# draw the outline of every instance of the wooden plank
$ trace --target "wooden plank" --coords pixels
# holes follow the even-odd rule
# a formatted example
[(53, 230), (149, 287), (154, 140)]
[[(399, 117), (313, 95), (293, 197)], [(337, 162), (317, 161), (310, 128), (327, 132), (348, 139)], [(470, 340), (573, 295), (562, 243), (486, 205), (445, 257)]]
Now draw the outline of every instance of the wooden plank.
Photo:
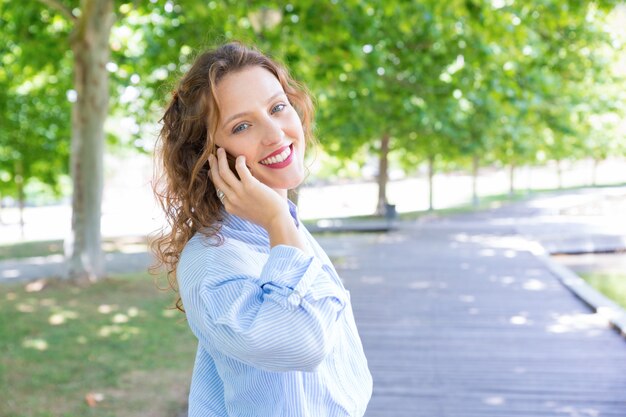
[(374, 394), (365, 417), (514, 416), (626, 416), (626, 342), (608, 324), (568, 291), (540, 261), (512, 235), (510, 227), (482, 229), (473, 223), (465, 230), (462, 224), (430, 227), (426, 224), (389, 233), (383, 237), (365, 235), (342, 237), (342, 246), (328, 252), (338, 255), (337, 268), (351, 292), (355, 316), (374, 378)]

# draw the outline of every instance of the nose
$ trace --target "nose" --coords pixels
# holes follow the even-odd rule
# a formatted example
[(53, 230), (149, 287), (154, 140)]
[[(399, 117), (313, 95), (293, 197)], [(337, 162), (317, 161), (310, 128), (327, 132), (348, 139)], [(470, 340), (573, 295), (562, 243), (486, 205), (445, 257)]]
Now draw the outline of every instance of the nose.
[(285, 134), (279, 121), (273, 118), (268, 117), (264, 125), (262, 141), (263, 145), (268, 146), (276, 145), (284, 140)]

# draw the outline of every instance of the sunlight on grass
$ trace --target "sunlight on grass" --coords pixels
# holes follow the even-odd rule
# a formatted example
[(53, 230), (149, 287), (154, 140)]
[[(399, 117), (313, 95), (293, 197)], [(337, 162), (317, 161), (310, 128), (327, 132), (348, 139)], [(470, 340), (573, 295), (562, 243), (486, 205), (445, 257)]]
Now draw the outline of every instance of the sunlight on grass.
[(27, 338), (23, 340), (22, 345), (25, 348), (30, 349), (34, 349), (42, 351), (47, 349), (48, 348), (48, 344), (46, 340), (42, 339), (31, 339)]
[[(52, 241), (37, 241), (18, 243), (6, 245), (0, 245), (0, 260), (15, 259), (55, 255), (61, 255), (64, 253), (62, 240), (54, 240)], [(132, 253), (145, 252), (147, 249), (147, 238), (139, 236), (137, 237), (127, 237), (105, 238), (102, 243), (102, 248), (104, 252), (111, 253)], [(12, 277), (6, 271), (2, 271), (6, 278)]]
[(27, 292), (23, 286), (11, 285), (0, 286), (0, 362), (0, 389), (3, 399), (0, 403), (0, 417), (86, 416), (129, 416), (143, 415), (170, 417), (178, 412), (185, 403), (197, 343), (189, 330), (182, 314), (171, 309), (174, 294), (158, 291), (151, 276), (139, 274), (113, 277), (86, 288), (81, 288), (58, 282), (48, 283), (36, 292)]
[(626, 274), (588, 273), (581, 273), (580, 276), (590, 285), (607, 297), (614, 301), (623, 308), (626, 309)]

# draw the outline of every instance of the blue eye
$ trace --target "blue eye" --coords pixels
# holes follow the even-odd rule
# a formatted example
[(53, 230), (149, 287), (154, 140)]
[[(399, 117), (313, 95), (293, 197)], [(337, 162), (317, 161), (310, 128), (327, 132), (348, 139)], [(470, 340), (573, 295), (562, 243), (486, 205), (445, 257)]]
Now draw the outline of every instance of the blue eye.
[(235, 133), (239, 133), (245, 130), (249, 127), (249, 124), (247, 123), (241, 123), (234, 128), (232, 132)]
[(282, 111), (286, 106), (287, 105), (280, 103), (282, 104), (278, 104), (272, 108), (271, 113), (274, 114), (274, 113)]

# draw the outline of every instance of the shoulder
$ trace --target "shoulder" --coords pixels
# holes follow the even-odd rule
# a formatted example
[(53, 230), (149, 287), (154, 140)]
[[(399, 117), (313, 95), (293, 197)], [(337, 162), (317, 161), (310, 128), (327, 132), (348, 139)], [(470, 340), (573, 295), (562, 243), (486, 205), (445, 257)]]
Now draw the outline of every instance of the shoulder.
[(227, 230), (222, 229), (219, 236), (207, 236), (199, 231), (187, 243), (182, 252), (177, 269), (177, 277), (180, 285), (185, 286), (193, 282), (210, 280), (215, 281), (226, 279), (234, 274), (251, 274), (262, 269), (263, 265), (267, 260), (267, 253), (260, 252), (254, 244), (230, 236)]

